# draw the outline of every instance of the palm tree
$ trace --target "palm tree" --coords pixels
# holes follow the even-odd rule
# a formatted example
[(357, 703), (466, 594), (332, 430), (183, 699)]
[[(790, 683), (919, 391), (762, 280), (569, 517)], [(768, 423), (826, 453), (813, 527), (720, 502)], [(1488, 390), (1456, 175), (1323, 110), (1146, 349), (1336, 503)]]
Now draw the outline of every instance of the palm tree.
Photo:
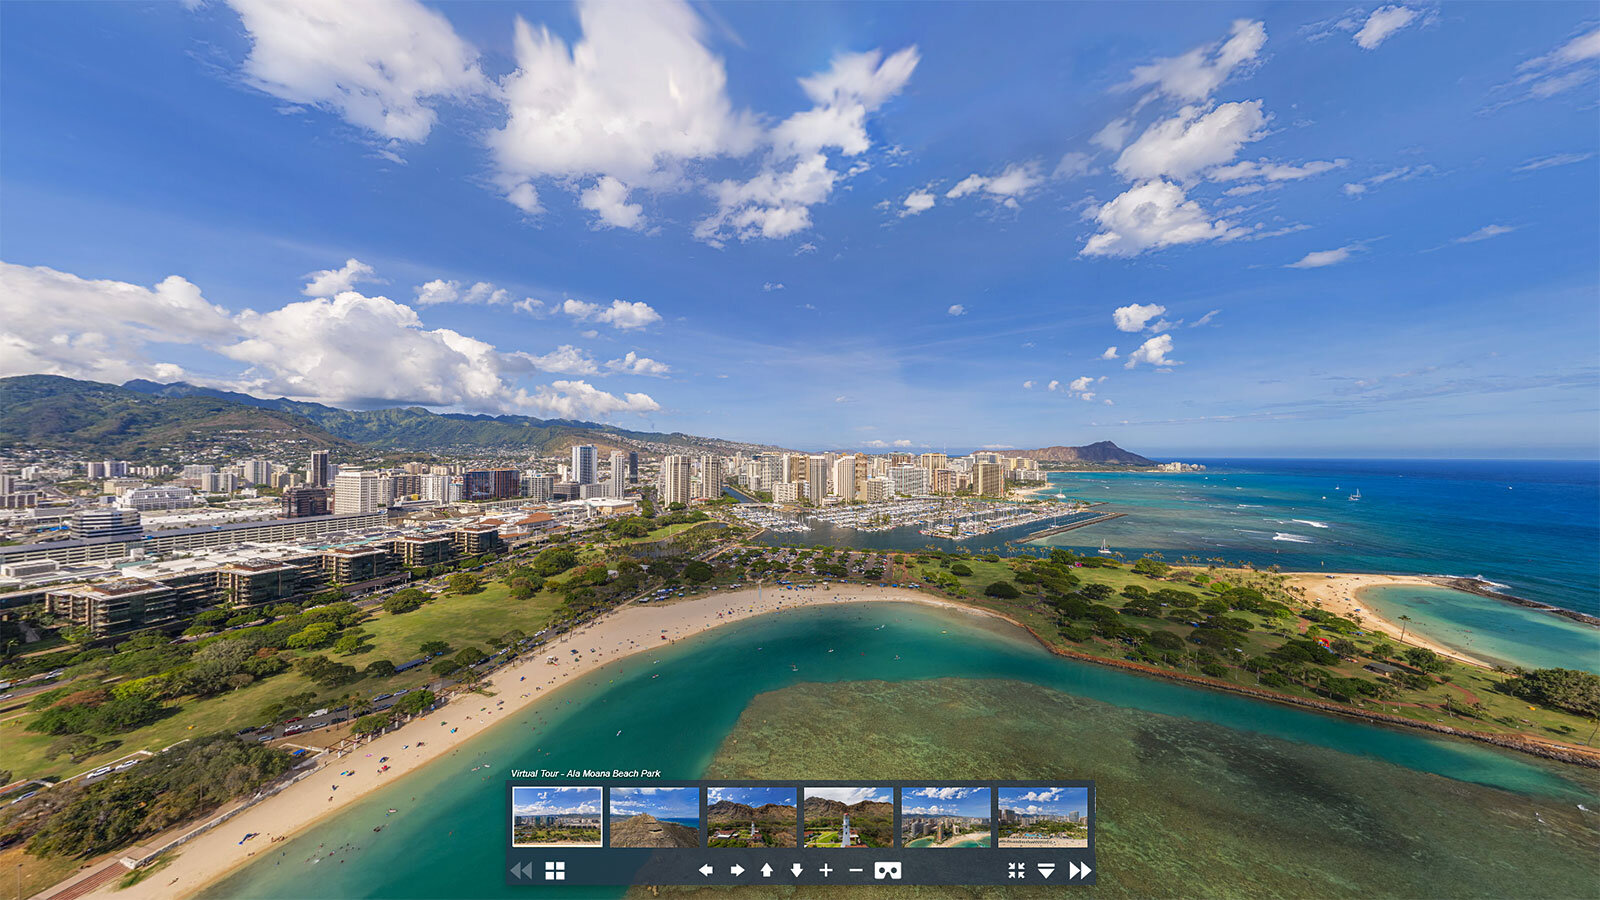
[(1402, 633), (1399, 639), (1403, 643), (1405, 639), (1405, 635), (1408, 624), (1412, 619), (1407, 615), (1402, 615), (1398, 617), (1398, 621), (1402, 623)]

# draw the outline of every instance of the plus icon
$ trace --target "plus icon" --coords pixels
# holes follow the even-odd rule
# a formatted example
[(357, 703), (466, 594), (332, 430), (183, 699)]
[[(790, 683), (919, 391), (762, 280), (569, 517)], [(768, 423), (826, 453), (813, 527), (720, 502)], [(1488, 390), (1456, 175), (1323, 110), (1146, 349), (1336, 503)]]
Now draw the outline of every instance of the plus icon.
[(828, 877), (834, 869), (825, 862), (819, 869), (820, 873), (825, 877)]

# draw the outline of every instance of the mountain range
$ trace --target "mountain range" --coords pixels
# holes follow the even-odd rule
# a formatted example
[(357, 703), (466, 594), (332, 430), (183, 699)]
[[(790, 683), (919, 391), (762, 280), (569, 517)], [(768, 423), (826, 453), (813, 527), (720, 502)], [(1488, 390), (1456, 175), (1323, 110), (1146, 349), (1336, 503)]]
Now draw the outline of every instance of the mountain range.
[(657, 452), (749, 452), (776, 448), (679, 433), (640, 432), (594, 422), (521, 416), (431, 412), (419, 406), (353, 411), (287, 398), (268, 399), (180, 382), (165, 384), (136, 379), (120, 386), (49, 375), (27, 375), (0, 379), (0, 446), (40, 448), (132, 459), (162, 455), (162, 451), (216, 450), (242, 454), (290, 445), (366, 454), (373, 451), (560, 452), (573, 444), (592, 443), (601, 449), (642, 449)]
[[(614, 449), (667, 453), (753, 453), (783, 448), (686, 434), (635, 431), (595, 422), (510, 415), (436, 413), (417, 406), (354, 410), (283, 398), (272, 399), (181, 382), (128, 381), (121, 386), (52, 375), (0, 377), (0, 448), (52, 449), (91, 456), (136, 460), (210, 452), (237, 456), (272, 452), (297, 454), (309, 449), (329, 449), (338, 457), (402, 451), (490, 454), (498, 452), (554, 454), (580, 443), (595, 444), (602, 454)], [(1003, 452), (1050, 463), (1151, 467), (1155, 462), (1104, 440), (1081, 447), (1063, 446)]]
[(794, 805), (766, 804), (759, 807), (755, 807), (729, 800), (720, 800), (707, 806), (707, 823), (749, 822), (753, 820), (794, 822), (796, 811)]

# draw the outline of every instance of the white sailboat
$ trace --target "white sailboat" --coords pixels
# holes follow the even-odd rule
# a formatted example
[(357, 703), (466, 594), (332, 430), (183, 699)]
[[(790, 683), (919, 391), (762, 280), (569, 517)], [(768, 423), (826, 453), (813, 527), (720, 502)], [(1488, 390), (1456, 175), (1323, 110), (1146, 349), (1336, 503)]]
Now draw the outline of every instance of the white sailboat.
[(1350, 495), (1347, 499), (1351, 501), (1359, 501), (1361, 498), (1360, 490), (1358, 488), (1355, 492)]
[(1110, 555), (1112, 551), (1109, 549), (1107, 540), (1103, 539), (1102, 544), (1098, 551), (1099, 554)]

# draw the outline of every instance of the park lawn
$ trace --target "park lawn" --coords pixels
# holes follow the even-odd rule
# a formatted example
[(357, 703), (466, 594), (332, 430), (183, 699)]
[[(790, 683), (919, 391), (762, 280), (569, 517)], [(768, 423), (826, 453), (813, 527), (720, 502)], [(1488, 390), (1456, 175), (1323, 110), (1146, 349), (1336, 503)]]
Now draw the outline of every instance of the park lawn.
[[(417, 610), (399, 615), (381, 612), (359, 625), (368, 633), (367, 650), (350, 657), (331, 657), (361, 668), (377, 659), (387, 659), (398, 665), (418, 657), (421, 644), (434, 640), (445, 641), (453, 650), (472, 645), (489, 652), (493, 640), (515, 628), (530, 636), (547, 627), (562, 598), (548, 590), (522, 601), (510, 600), (508, 585), (499, 581), (487, 583), (481, 591), (470, 595), (448, 594), (432, 599)], [(389, 680), (398, 684), (410, 671)]]
[(25, 844), (19, 844), (0, 851), (0, 871), (4, 876), (0, 883), (7, 897), (13, 896), (30, 897), (72, 876), (84, 861), (70, 857), (40, 857), (26, 853)]
[[(48, 759), (45, 751), (57, 736), (26, 731), (23, 726), (31, 714), (3, 723), (4, 767), (13, 770), (15, 778), (41, 777), (62, 778), (82, 773), (141, 749), (155, 752), (187, 738), (221, 731), (230, 733), (266, 723), (262, 710), (287, 696), (310, 691), (327, 705), (345, 696), (369, 697), (378, 693), (421, 686), (435, 677), (426, 666), (385, 679), (367, 678), (336, 688), (319, 688), (294, 669), (206, 700), (185, 699), (176, 704), (174, 713), (161, 721), (109, 738), (122, 741), (116, 749), (78, 763)], [(471, 644), (488, 652), (494, 639), (515, 627), (530, 635), (546, 627), (561, 598), (547, 591), (521, 602), (511, 601), (505, 584), (496, 581), (473, 595), (446, 595), (410, 613), (397, 616), (380, 612), (360, 624), (369, 636), (365, 652), (343, 657), (325, 649), (298, 652), (296, 656), (320, 654), (361, 669), (373, 660), (387, 659), (397, 664), (416, 658), (422, 642), (443, 639), (455, 650)]]

